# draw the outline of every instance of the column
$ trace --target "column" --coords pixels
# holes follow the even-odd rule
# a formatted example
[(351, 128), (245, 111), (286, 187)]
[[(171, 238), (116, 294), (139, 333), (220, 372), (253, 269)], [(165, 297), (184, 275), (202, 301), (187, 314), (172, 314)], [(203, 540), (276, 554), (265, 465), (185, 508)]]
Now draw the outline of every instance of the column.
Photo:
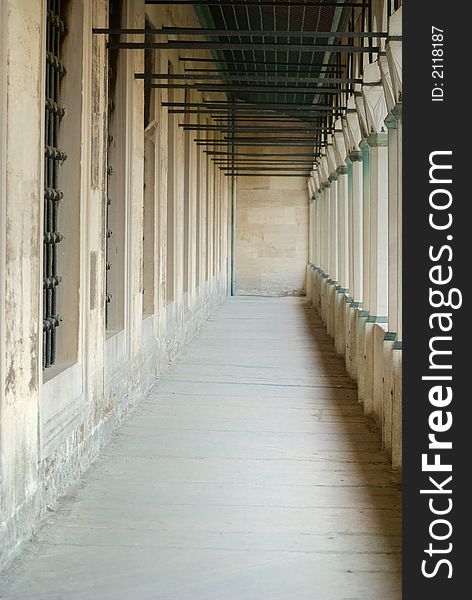
[(356, 306), (362, 306), (363, 298), (363, 175), (362, 154), (358, 151), (353, 151), (350, 156), (352, 163), (352, 204), (351, 208), (352, 220), (352, 287), (351, 294)]
[(370, 223), (371, 201), (371, 149), (365, 138), (359, 143), (362, 153), (362, 222), (363, 232), (362, 255), (362, 289), (363, 305), (364, 311), (370, 312), (370, 261), (371, 255), (370, 251), (371, 239)]
[(397, 121), (397, 314), (397, 341), (401, 350), (402, 332), (402, 105), (398, 103), (394, 110)]
[(337, 228), (338, 224), (337, 205), (337, 177), (335, 173), (330, 175), (329, 180), (330, 186), (328, 191), (329, 195), (329, 212), (330, 210), (329, 226), (330, 256), (329, 273), (331, 281), (337, 282), (338, 276), (338, 249)]
[(382, 133), (369, 136), (367, 141), (370, 148), (370, 186), (369, 237), (370, 255), (368, 263), (367, 285), (368, 293), (368, 308), (371, 322), (383, 323), (387, 322), (388, 302), (388, 161), (388, 147), (387, 134)]
[(338, 179), (337, 180), (337, 192), (338, 238), (338, 282), (340, 286), (340, 291), (347, 292), (349, 288), (349, 234), (348, 227), (349, 223), (348, 216), (348, 168), (345, 164), (337, 168)]
[(389, 332), (396, 333), (398, 328), (398, 303), (397, 298), (398, 276), (398, 235), (397, 231), (398, 225), (398, 184), (397, 119), (391, 112), (386, 118), (385, 123), (388, 129), (388, 309), (387, 309), (389, 328)]
[(309, 230), (308, 234), (309, 246), (308, 262), (313, 265), (314, 261), (314, 209), (313, 198), (310, 198), (308, 203), (309, 209)]

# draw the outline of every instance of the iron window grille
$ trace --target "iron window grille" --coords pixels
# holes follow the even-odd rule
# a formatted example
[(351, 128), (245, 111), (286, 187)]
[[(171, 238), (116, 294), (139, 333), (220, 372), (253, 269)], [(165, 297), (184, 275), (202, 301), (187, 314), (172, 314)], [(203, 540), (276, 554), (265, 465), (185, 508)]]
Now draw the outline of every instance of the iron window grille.
[[(107, 191), (106, 220), (106, 231), (105, 254), (106, 267), (105, 296), (105, 328), (109, 327), (110, 307), (113, 296), (111, 292), (110, 271), (112, 269), (111, 258), (112, 251), (110, 238), (112, 237), (113, 233), (111, 229), (111, 207), (112, 202), (111, 193), (111, 179), (114, 174), (114, 170), (110, 160), (111, 156), (111, 146), (114, 140), (116, 97), (116, 88), (118, 65), (118, 49), (108, 49), (108, 101), (107, 124), (107, 168), (106, 173), (107, 177), (106, 186)], [(109, 0), (109, 28), (117, 28), (121, 27), (121, 2), (114, 2)]]
[(43, 225), (43, 368), (50, 367), (56, 363), (57, 329), (62, 319), (57, 306), (58, 287), (61, 281), (58, 266), (58, 245), (64, 237), (58, 230), (58, 217), (59, 205), (63, 198), (63, 192), (58, 189), (58, 174), (61, 165), (66, 158), (66, 154), (58, 148), (58, 134), (65, 111), (60, 104), (60, 94), (61, 80), (67, 72), (61, 60), (61, 46), (66, 27), (61, 17), (61, 0), (48, 0), (47, 5), (46, 30), (46, 61), (45, 106), (44, 202)]

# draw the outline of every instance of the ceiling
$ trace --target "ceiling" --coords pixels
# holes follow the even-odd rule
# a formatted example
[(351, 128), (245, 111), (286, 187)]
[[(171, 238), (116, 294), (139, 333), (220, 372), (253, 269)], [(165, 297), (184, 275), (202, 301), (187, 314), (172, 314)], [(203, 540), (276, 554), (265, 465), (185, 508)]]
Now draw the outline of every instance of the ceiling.
[[(336, 20), (339, 24), (341, 9), (331, 6), (291, 5), (290, 0), (286, 0), (283, 4), (242, 6), (235, 3), (231, 6), (203, 6), (195, 5), (202, 27), (233, 30), (249, 30), (255, 34), (251, 36), (222, 36), (216, 39), (221, 42), (235, 42), (254, 44), (286, 44), (290, 43), (326, 45), (328, 38), (272, 36), (257, 35), (258, 31), (296, 32), (301, 31), (331, 31)], [(217, 64), (225, 71), (222, 75), (224, 80), (228, 80), (228, 75), (244, 73), (272, 77), (272, 80), (266, 80), (267, 84), (279, 87), (288, 87), (313, 88), (314, 84), (306, 81), (308, 74), (317, 77), (327, 70), (314, 66), (327, 61), (323, 51), (251, 50), (220, 50), (216, 59), (229, 61)], [(314, 93), (303, 94), (286, 92), (279, 93), (269, 92), (263, 93), (238, 91), (231, 94), (234, 98), (255, 102), (273, 101), (312, 104), (314, 99)], [(290, 75), (290, 82), (274, 82), (273, 74)], [(257, 79), (261, 86), (265, 79)]]

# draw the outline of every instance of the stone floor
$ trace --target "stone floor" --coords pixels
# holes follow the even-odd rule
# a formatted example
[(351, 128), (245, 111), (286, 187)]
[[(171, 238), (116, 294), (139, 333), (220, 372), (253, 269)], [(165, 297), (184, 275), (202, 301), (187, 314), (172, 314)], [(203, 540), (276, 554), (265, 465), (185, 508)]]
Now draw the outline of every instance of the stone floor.
[(392, 474), (372, 423), (364, 417), (353, 386), (317, 315), (301, 299), (244, 297), (229, 300), (207, 324), (106, 447), (96, 463), (59, 503), (55, 512), (0, 581), (1, 599), (73, 600), (78, 599), (141, 600), (394, 600), (400, 599), (401, 499), (396, 475)]

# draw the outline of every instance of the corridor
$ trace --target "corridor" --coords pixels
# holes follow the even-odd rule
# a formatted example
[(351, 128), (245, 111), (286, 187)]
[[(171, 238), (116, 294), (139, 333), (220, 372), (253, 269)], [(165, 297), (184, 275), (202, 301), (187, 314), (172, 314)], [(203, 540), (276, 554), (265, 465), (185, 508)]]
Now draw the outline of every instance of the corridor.
[(94, 464), (48, 514), (47, 521), (0, 580), (0, 597), (5, 600), (102, 600), (395, 600), (400, 598), (401, 501), (398, 480), (382, 450), (378, 433), (358, 402), (356, 389), (319, 317), (304, 298), (229, 297), (152, 388), (151, 393), (117, 431)]

